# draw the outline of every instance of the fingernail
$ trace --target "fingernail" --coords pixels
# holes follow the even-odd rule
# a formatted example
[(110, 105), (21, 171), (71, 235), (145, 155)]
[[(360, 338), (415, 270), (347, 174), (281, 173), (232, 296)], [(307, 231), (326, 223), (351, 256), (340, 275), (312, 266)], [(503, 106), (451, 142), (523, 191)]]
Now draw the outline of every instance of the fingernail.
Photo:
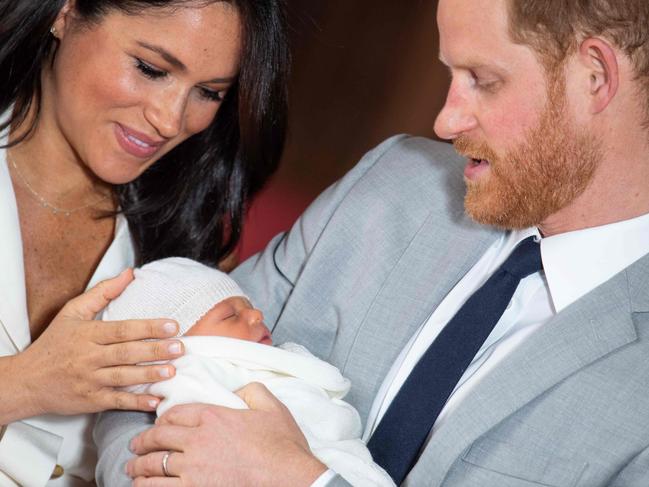
[(174, 336), (177, 332), (177, 326), (176, 324), (172, 322), (168, 322), (163, 325), (164, 332), (168, 334), (174, 334)]
[(128, 448), (131, 453), (135, 453), (135, 440), (131, 440), (131, 442), (129, 444)]
[(160, 377), (167, 378), (168, 378), (171, 376), (169, 368), (167, 368), (165, 367), (158, 370)]
[(170, 344), (168, 348), (168, 351), (172, 354), (180, 354), (181, 352), (181, 346), (180, 342), (175, 342), (171, 344)]
[(151, 407), (153, 409), (157, 408), (159, 401), (157, 400), (149, 400), (148, 403), (149, 407)]

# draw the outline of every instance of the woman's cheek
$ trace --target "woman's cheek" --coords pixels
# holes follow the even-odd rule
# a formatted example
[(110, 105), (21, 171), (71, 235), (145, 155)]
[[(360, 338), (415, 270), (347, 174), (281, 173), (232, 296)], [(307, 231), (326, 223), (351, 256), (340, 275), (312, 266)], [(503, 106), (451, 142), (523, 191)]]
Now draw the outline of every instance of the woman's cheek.
[[(209, 127), (216, 115), (221, 104), (208, 101), (200, 100), (192, 100), (187, 104), (186, 121), (186, 128), (188, 137), (204, 130)], [(195, 98), (192, 93), (191, 98)]]

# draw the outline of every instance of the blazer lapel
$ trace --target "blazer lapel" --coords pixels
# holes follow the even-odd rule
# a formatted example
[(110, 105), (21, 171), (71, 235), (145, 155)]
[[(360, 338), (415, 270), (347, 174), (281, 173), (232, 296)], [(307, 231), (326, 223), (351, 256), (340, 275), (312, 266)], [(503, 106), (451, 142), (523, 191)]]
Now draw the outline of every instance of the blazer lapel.
[[(343, 374), (351, 379), (353, 386), (349, 395), (349, 401), (356, 406), (365, 423), (374, 397), (401, 350), (412, 336), (455, 285), (476, 262), (501, 233), (495, 230), (479, 227), (466, 217), (460, 226), (456, 221), (450, 225), (462, 228), (461, 232), (447, 233), (453, 236), (445, 240), (438, 236), (444, 234), (443, 223), (437, 215), (432, 214), (427, 219), (399, 260), (371, 306), (349, 353), (347, 361), (343, 368)], [(434, 262), (434, 273), (430, 266)]]
[[(14, 354), (26, 348), (31, 341), (26, 304), (23, 252), (19, 219), (14, 192), (6, 161), (5, 150), (0, 148), (0, 227), (3, 233), (0, 243), (0, 304), (0, 355), (7, 355)], [(0, 144), (6, 143), (1, 138)]]
[[(419, 461), (408, 478), (413, 485), (418, 483), (418, 479), (426, 478), (426, 485), (440, 485), (456, 459), (478, 438), (501, 421), (562, 380), (596, 360), (637, 339), (638, 335), (630, 311), (640, 303), (647, 309), (647, 299), (639, 297), (634, 304), (629, 294), (629, 285), (632, 279), (623, 271), (557, 315), (503, 360), (484, 380), (477, 384), (467, 397), (432, 436)], [(634, 264), (634, 276), (644, 275), (644, 283), (649, 272), (649, 258), (643, 258), (641, 263)]]

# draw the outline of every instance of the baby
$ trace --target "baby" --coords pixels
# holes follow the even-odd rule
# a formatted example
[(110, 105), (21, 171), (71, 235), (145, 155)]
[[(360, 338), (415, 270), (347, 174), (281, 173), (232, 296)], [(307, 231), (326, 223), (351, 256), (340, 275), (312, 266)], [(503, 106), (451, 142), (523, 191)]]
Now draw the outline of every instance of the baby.
[(182, 258), (170, 258), (150, 263), (134, 271), (135, 279), (122, 294), (106, 308), (102, 319), (109, 321), (115, 320), (165, 317), (178, 321), (186, 354), (172, 362), (176, 368), (176, 375), (167, 381), (136, 386), (128, 390), (153, 394), (163, 398), (156, 411), (159, 416), (174, 405), (200, 402), (242, 409), (248, 406), (233, 392), (253, 381), (262, 383), (288, 408), (305, 436), (314, 455), (353, 486), (394, 486), (391, 478), (374, 461), (361, 439), (361, 422), (357, 411), (342, 399), (351, 385), (335, 367), (315, 357), (303, 347), (289, 342), (274, 348), (261, 312), (253, 307), (238, 285), (226, 274), (191, 260)]

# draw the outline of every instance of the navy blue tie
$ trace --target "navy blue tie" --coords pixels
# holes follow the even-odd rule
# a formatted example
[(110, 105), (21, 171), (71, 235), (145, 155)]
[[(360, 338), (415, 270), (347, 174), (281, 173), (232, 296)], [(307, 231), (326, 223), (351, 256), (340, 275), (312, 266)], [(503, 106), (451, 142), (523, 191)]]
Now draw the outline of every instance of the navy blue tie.
[(521, 279), (542, 269), (540, 246), (532, 236), (521, 242), (493, 275), (472, 295), (443, 329), (418, 362), (393, 400), (369, 441), (368, 446), (376, 463), (382, 466), (399, 486), (416, 461), (419, 453), (432, 427), (450, 395), (477, 353), (503, 314)]

